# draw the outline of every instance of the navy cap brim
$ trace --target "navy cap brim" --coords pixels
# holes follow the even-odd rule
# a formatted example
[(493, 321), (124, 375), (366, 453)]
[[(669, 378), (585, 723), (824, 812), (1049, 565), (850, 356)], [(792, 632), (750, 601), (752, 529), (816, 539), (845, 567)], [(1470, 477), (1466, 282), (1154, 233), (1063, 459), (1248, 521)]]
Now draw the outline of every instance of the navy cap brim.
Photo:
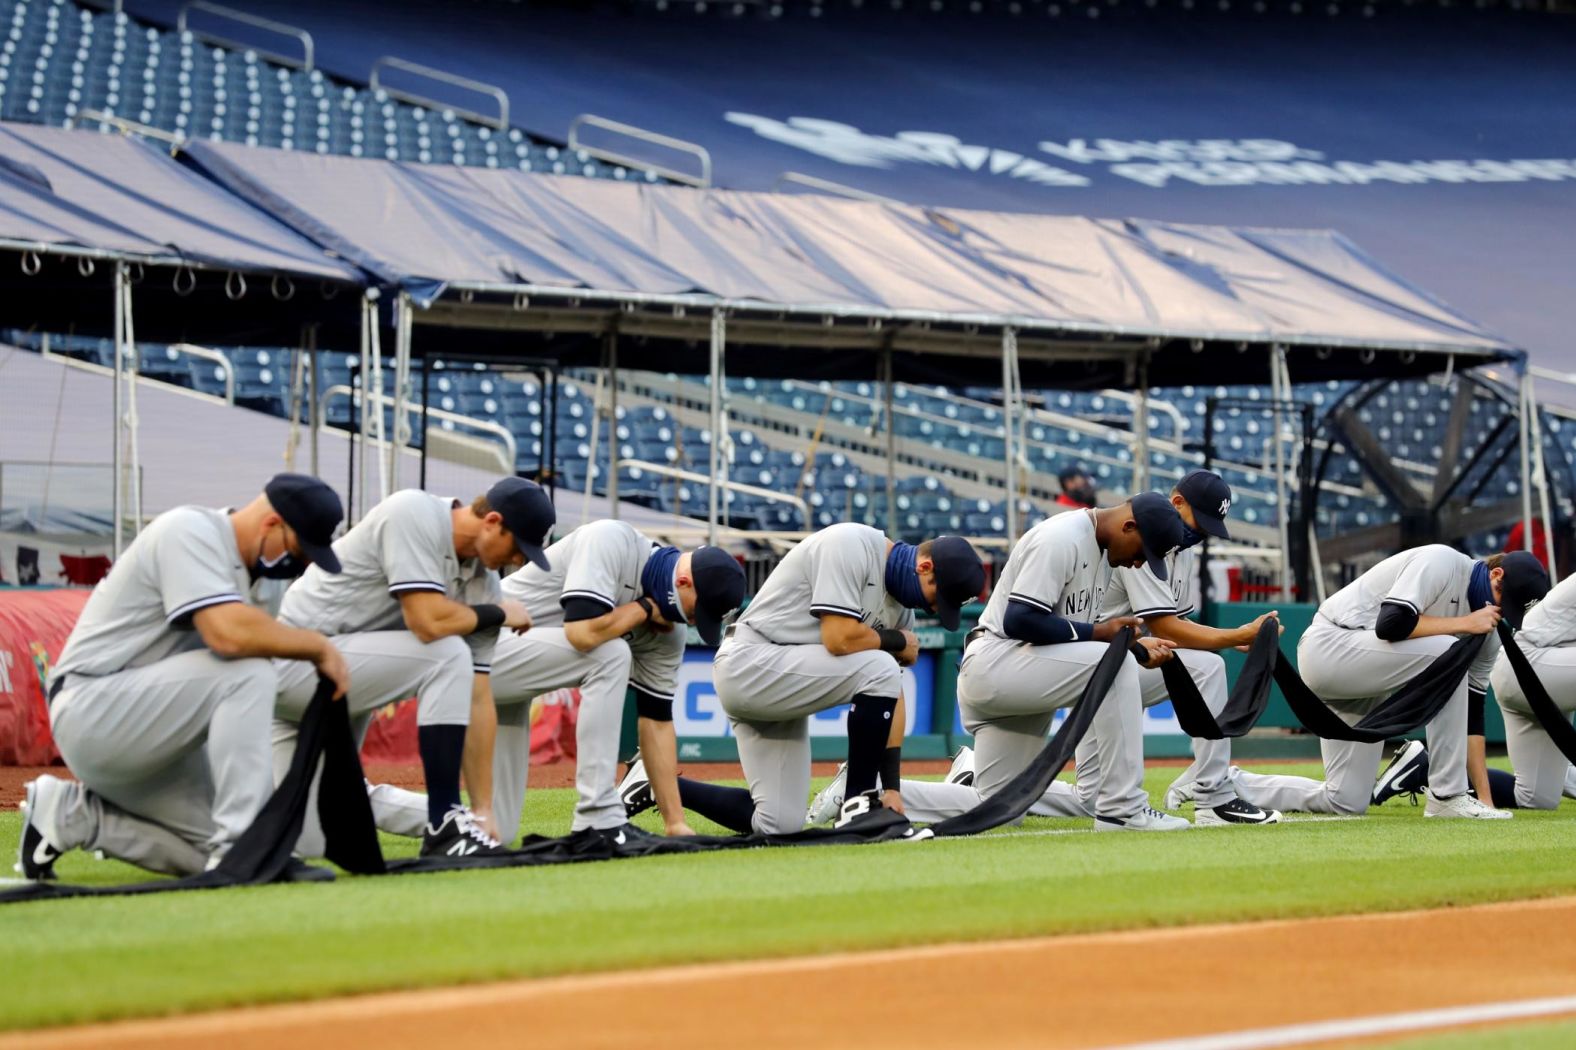
[(935, 602), (935, 615), (944, 629), (951, 631), (958, 629), (961, 617), (961, 606), (948, 600), (944, 595), (938, 593)]
[(1199, 530), (1209, 535), (1217, 538), (1229, 540), (1230, 536), (1224, 520), (1220, 517), (1201, 512), (1197, 507), (1193, 507), (1193, 514)]
[(342, 570), (342, 566), (331, 546), (312, 543), (297, 533), (297, 541), (305, 557), (309, 559), (311, 563), (331, 574), (339, 574)]
[(1142, 549), (1149, 569), (1159, 580), (1164, 582), (1169, 578), (1164, 555), (1155, 552), (1145, 543)]
[(516, 535), (515, 539), (517, 548), (525, 557), (529, 563), (545, 572), (551, 571), (550, 563), (542, 547), (527, 542)]
[(697, 603), (693, 616), (694, 624), (697, 633), (705, 645), (715, 647), (720, 643), (723, 631), (723, 626), (721, 619), (710, 614), (707, 610)]

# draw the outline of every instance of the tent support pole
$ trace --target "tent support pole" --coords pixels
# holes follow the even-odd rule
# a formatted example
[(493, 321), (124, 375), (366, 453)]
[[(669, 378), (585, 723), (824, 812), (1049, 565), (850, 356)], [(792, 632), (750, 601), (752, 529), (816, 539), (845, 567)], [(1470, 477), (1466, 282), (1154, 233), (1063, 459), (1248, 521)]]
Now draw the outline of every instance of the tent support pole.
[(1540, 507), (1549, 560), (1548, 569), (1551, 585), (1558, 583), (1557, 559), (1553, 548), (1554, 536), (1554, 520), (1551, 514), (1552, 499), (1545, 461), (1543, 435), (1540, 418), (1535, 401), (1535, 390), (1529, 388), (1529, 396), (1533, 396), (1530, 420), (1534, 477), (1537, 483)]
[(609, 401), (609, 447), (610, 473), (607, 490), (611, 519), (618, 520), (620, 516), (619, 493), (619, 458), (620, 448), (617, 430), (618, 406), (618, 334), (616, 327), (609, 329), (605, 337), (608, 377)]
[(371, 421), (373, 414), (381, 412), (381, 405), (374, 400), (373, 333), (377, 328), (376, 289), (369, 289), (363, 303), (361, 335), (359, 444), (356, 465), (359, 481), (356, 503), (357, 515), (365, 515), (367, 508), (367, 494), (369, 466), (367, 458), (371, 437)]
[(718, 537), (719, 489), (717, 482), (722, 467), (723, 370), (726, 330), (726, 314), (721, 307), (712, 311), (710, 342), (709, 394), (710, 398), (710, 426), (708, 502), (708, 520), (707, 541), (708, 545), (716, 545)]
[(589, 448), (587, 471), (582, 496), (581, 517), (583, 521), (590, 521), (591, 503), (594, 491), (594, 476), (602, 428), (600, 409), (603, 391), (608, 373), (606, 367), (597, 369), (596, 382), (593, 392), (593, 411), (590, 423)]
[(135, 340), (132, 286), (127, 269), (121, 286), (124, 299), (123, 322), (123, 335), (129, 370), (126, 403), (129, 462), (129, 511), (132, 521), (131, 535), (134, 540), (140, 533), (143, 507), (140, 466), (140, 423), (137, 404), (137, 395), (140, 369)]
[(407, 388), (409, 384), (412, 338), (412, 308), (408, 293), (401, 292), (396, 301), (395, 317), (396, 325), (394, 412), (393, 419), (394, 431), (388, 446), (388, 485), (383, 494), (400, 489), (403, 452), (410, 436)]
[(1135, 416), (1135, 467), (1133, 487), (1135, 491), (1147, 491), (1151, 486), (1151, 468), (1149, 414), (1149, 354), (1147, 350), (1138, 361), (1138, 392)]
[(113, 482), (112, 512), (113, 516), (113, 533), (112, 550), (114, 561), (121, 557), (123, 540), (122, 525), (124, 510), (122, 470), (123, 428), (123, 362), (122, 339), (125, 301), (123, 291), (127, 283), (127, 269), (124, 261), (116, 262), (113, 291), (114, 323), (114, 349), (112, 402), (113, 428), (112, 466)]
[(1016, 330), (1009, 325), (1002, 330), (1003, 396), (1004, 422), (1004, 462), (1007, 493), (1005, 502), (1006, 536), (1009, 547), (1018, 537), (1017, 503), (1018, 491), (1016, 451), (1014, 437), (1018, 402), (1020, 397)]
[[(885, 532), (891, 537), (899, 536), (899, 522), (895, 502), (896, 467), (894, 401), (894, 374), (892, 340), (890, 334), (883, 342), (880, 363), (884, 402), (886, 469), (885, 483), (886, 501), (886, 515)], [(810, 522), (806, 522), (804, 527), (809, 527)]]
[(310, 435), (309, 442), (310, 473), (315, 477), (320, 477), (320, 455), (319, 432), (322, 425), (320, 397), (320, 379), (319, 358), (317, 344), (317, 325), (312, 328), (311, 345), (307, 376), (308, 401), (307, 410)]
[(1284, 347), (1276, 343), (1271, 349), (1272, 400), (1275, 406), (1272, 419), (1276, 484), (1276, 510), (1280, 548), (1280, 593), (1282, 601), (1291, 600), (1292, 594), (1287, 493), (1284, 448), (1283, 405), (1290, 397), (1290, 384)]
[(1523, 538), (1522, 550), (1533, 550), (1532, 515), (1531, 427), (1530, 418), (1533, 401), (1532, 377), (1529, 371), (1524, 370), (1519, 382), (1519, 419), (1520, 473)]

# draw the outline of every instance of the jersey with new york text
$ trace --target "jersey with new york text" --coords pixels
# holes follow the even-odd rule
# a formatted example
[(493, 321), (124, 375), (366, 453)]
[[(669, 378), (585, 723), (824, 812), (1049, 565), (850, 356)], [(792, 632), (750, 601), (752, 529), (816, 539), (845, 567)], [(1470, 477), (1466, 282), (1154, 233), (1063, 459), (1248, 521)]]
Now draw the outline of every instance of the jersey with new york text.
[(1145, 618), (1169, 616), (1187, 616), (1193, 612), (1192, 590), (1195, 556), (1195, 548), (1181, 548), (1173, 551), (1165, 557), (1167, 580), (1161, 581), (1146, 564), (1137, 568), (1119, 567), (1113, 569), (1110, 582), (1104, 596), (1099, 621), (1124, 616)]
[[(1018, 601), (1035, 609), (1076, 622), (1094, 622), (1110, 579), (1110, 566), (1098, 543), (1091, 513), (1081, 510), (1056, 515), (1034, 526), (1016, 542), (978, 623), (993, 633), (1005, 637), (1004, 623), (1009, 601)], [(1069, 628), (1069, 641), (1077, 639)]]

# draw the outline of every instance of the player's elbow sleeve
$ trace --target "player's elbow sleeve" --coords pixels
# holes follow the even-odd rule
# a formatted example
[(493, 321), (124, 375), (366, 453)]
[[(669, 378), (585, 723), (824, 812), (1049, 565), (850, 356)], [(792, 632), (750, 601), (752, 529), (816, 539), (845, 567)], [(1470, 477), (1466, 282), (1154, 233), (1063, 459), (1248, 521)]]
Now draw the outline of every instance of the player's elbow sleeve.
[(1419, 621), (1419, 614), (1408, 605), (1389, 601), (1382, 603), (1374, 628), (1376, 636), (1382, 640), (1394, 642), (1404, 640), (1411, 636)]
[(1088, 624), (1076, 624), (1059, 615), (1031, 606), (1026, 603), (1010, 600), (1003, 621), (1003, 632), (1010, 638), (1038, 645), (1051, 644), (1089, 639), (1093, 629)]

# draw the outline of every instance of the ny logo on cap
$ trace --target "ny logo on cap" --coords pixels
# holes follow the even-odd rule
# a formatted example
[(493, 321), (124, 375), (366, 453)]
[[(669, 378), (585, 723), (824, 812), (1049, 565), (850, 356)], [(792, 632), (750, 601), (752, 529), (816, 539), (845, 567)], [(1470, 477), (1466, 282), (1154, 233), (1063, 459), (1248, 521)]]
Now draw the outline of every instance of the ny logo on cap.
[(1219, 517), (1224, 517), (1228, 512), (1231, 503), (1230, 499), (1223, 499), (1220, 505), (1218, 513)]

